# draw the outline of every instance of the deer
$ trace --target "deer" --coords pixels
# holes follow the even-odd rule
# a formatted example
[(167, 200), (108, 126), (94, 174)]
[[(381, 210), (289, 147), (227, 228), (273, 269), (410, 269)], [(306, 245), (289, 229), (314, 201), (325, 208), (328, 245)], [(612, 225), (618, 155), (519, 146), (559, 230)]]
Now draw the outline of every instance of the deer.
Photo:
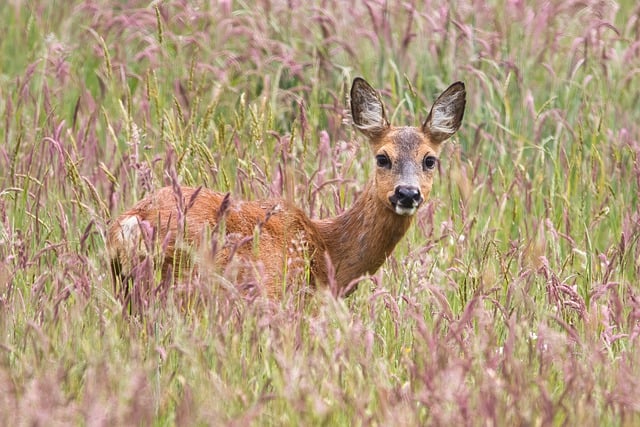
[[(148, 242), (149, 235), (162, 244), (161, 277), (177, 280), (188, 265), (210, 263), (224, 269), (233, 263), (236, 283), (251, 283), (253, 288), (270, 299), (279, 300), (302, 284), (312, 289), (330, 287), (339, 297), (351, 294), (364, 276), (375, 273), (391, 254), (408, 230), (418, 210), (430, 196), (442, 144), (459, 130), (463, 118), (466, 101), (465, 85), (461, 82), (453, 83), (438, 96), (422, 126), (392, 126), (387, 117), (384, 104), (379, 93), (360, 76), (353, 80), (348, 99), (350, 120), (354, 127), (367, 138), (375, 159), (375, 171), (351, 207), (335, 217), (312, 219), (296, 206), (281, 199), (251, 201), (235, 200), (230, 195), (201, 187), (173, 186), (165, 187), (147, 196), (115, 219), (108, 229), (107, 243), (114, 280), (119, 283), (130, 282), (136, 265), (152, 255)], [(191, 249), (211, 246), (211, 230), (224, 234), (225, 243), (217, 246), (210, 258), (192, 260)]]

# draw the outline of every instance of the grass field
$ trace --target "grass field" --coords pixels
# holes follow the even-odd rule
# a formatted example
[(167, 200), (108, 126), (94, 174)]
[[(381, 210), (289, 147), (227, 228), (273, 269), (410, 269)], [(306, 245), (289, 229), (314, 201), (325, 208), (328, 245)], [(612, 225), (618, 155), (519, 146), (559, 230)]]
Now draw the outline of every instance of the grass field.
[[(10, 0), (0, 3), (0, 422), (4, 425), (578, 425), (639, 425), (640, 415), (640, 9), (635, 1), (506, 1), (406, 2), (317, 0), (207, 1)], [(111, 218), (154, 189), (170, 184), (202, 185), (245, 198), (290, 197), (313, 218), (334, 215), (349, 207), (376, 165), (365, 140), (342, 122), (346, 90), (357, 75), (380, 88), (393, 124), (416, 124), (424, 119), (434, 98), (452, 81), (463, 80), (467, 88), (467, 109), (461, 131), (445, 146), (431, 198), (392, 257), (347, 300), (319, 291), (309, 304), (249, 302), (209, 288), (200, 294), (198, 309), (189, 310), (166, 295), (156, 298), (142, 317), (128, 317), (112, 291), (104, 235)]]

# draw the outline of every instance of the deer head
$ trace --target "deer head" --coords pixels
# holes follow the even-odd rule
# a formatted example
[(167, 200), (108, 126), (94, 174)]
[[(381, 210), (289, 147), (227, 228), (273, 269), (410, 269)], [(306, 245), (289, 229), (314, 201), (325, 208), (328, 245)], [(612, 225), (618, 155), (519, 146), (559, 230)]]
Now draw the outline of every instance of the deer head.
[(378, 93), (362, 78), (356, 78), (353, 83), (350, 94), (351, 113), (354, 126), (368, 138), (375, 154), (377, 168), (373, 184), (380, 202), (398, 215), (407, 216), (413, 215), (431, 192), (434, 172), (437, 164), (442, 142), (449, 138), (459, 129), (463, 117), (466, 99), (465, 85), (461, 82), (453, 83), (438, 97), (421, 127), (393, 127), (387, 119), (384, 106)]

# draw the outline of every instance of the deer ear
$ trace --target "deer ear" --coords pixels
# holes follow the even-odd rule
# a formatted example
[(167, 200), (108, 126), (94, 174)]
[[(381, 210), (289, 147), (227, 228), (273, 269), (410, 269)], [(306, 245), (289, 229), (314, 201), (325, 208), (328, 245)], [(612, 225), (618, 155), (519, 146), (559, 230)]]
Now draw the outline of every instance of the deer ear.
[(434, 103), (430, 112), (422, 127), (423, 132), (428, 135), (433, 142), (440, 143), (451, 137), (460, 127), (464, 113), (466, 101), (466, 94), (464, 82), (456, 82), (447, 88), (437, 99)]
[(354, 126), (369, 138), (373, 138), (382, 134), (390, 126), (386, 116), (384, 106), (376, 90), (371, 87), (364, 79), (357, 77), (353, 82), (350, 93), (350, 100), (351, 114)]

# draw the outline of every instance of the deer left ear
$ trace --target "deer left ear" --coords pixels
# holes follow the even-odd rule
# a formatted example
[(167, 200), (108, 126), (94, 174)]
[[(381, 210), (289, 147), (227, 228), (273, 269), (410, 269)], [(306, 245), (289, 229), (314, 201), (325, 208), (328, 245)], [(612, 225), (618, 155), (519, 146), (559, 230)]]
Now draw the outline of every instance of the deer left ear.
[(460, 82), (456, 82), (447, 88), (437, 99), (434, 103), (430, 112), (422, 127), (423, 132), (428, 135), (434, 143), (440, 143), (451, 137), (460, 128), (464, 112), (466, 101), (466, 92), (464, 83)]
[(376, 90), (371, 87), (364, 79), (357, 77), (353, 82), (350, 93), (350, 100), (351, 114), (354, 126), (365, 135), (371, 139), (381, 135), (385, 130), (389, 128), (389, 124), (382, 101), (379, 96)]

